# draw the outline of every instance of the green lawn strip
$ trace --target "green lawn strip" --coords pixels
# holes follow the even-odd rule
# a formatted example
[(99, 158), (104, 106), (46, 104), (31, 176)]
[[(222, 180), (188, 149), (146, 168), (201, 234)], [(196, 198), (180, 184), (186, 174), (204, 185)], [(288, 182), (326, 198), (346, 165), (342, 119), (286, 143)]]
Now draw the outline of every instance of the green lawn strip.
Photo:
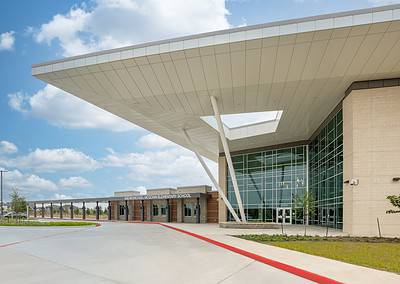
[(94, 222), (84, 222), (58, 221), (46, 222), (34, 221), (18, 220), (20, 221), (8, 220), (0, 220), (0, 226), (93, 226), (98, 224)]
[(279, 235), (272, 236), (262, 235), (244, 235), (239, 237), (245, 239), (254, 241), (283, 248), (323, 257), (367, 267), (398, 273), (400, 273), (400, 239), (396, 238), (369, 238), (335, 237), (330, 237), (326, 238), (322, 237), (285, 236)]

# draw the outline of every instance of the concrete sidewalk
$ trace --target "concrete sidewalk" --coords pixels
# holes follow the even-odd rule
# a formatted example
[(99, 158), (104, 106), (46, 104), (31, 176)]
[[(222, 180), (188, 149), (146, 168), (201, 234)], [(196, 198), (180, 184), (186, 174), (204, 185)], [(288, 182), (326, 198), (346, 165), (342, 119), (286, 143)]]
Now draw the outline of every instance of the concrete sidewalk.
[(244, 256), (213, 245), (157, 224), (133, 224), (118, 222), (104, 222), (101, 227), (82, 228), (44, 227), (0, 227), (0, 283), (14, 284), (39, 283), (77, 284), (98, 283), (122, 284), (133, 283), (161, 283), (169, 284), (184, 283), (213, 284), (229, 283), (238, 284), (248, 282), (256, 284), (270, 283), (307, 284), (311, 281), (264, 264)]
[[(271, 234), (280, 234), (281, 230), (257, 229), (229, 229), (219, 228), (217, 224), (195, 224), (173, 223), (168, 223), (168, 225), (197, 234), (201, 235), (206, 237), (270, 259), (277, 261), (311, 272), (345, 283), (365, 284), (370, 283), (375, 284), (378, 280), (380, 283), (391, 284), (400, 283), (400, 275), (393, 273), (377, 270), (316, 256), (263, 244), (242, 239), (232, 236), (243, 234), (260, 234), (264, 233)], [(293, 235), (304, 233), (302, 226), (287, 226), (285, 233)], [(315, 227), (309, 227), (309, 235), (325, 235), (325, 228)], [(344, 235), (340, 230), (332, 230), (329, 235)]]

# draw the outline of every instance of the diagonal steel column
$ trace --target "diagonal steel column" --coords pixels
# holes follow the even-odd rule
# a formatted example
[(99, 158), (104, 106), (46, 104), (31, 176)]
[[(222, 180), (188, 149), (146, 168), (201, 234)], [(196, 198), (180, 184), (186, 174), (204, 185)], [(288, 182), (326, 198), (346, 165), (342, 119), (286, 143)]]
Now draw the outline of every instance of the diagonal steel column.
[(230, 152), (225, 133), (223, 125), (220, 114), (218, 108), (217, 99), (213, 96), (210, 97), (210, 98), (215, 117), (219, 131), (221, 140), (225, 154), (228, 166), (234, 189), (235, 194), (239, 208), (240, 214), (243, 222), (246, 222), (246, 218), (245, 215), (242, 201), (239, 190), (235, 173), (231, 157)]
[(209, 177), (214, 185), (217, 189), (219, 194), (222, 199), (235, 220), (235, 221), (240, 223), (241, 221), (228, 200), (225, 195), (223, 191), (220, 187), (218, 183), (215, 179), (213, 175), (203, 159), (197, 150), (196, 146), (194, 145), (189, 136), (186, 130), (183, 130), (183, 132), (187, 141), (187, 142), (192, 149), (201, 164)]

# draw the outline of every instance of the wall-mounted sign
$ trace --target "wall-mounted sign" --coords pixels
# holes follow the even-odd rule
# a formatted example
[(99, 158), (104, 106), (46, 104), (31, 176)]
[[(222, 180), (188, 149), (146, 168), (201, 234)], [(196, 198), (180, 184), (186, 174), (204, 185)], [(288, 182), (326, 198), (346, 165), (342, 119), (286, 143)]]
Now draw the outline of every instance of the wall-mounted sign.
[(130, 196), (125, 198), (125, 200), (146, 200), (165, 199), (177, 199), (190, 198), (197, 197), (197, 195), (195, 196), (189, 193), (182, 193), (180, 194), (162, 194), (148, 195), (144, 195)]

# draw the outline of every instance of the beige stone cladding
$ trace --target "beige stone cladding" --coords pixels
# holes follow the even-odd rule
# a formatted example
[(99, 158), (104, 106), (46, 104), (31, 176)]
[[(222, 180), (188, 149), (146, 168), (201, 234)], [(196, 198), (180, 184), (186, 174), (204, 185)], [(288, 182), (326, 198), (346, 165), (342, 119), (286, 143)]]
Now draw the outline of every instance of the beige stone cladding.
[(205, 193), (205, 194), (211, 191), (212, 188), (210, 186), (206, 185), (200, 185), (198, 186), (191, 186), (181, 187), (177, 187), (176, 193)]
[(129, 200), (131, 201), (128, 201), (128, 221), (133, 221), (134, 219), (134, 208), (135, 210), (134, 205), (135, 205), (133, 200)]
[[(189, 198), (187, 199), (183, 199), (182, 210), (182, 218), (184, 223), (196, 223), (196, 216), (194, 213), (194, 209), (196, 208), (197, 198)], [(207, 202), (206, 198), (201, 198), (199, 199), (200, 207), (200, 223), (206, 223), (207, 221)], [(192, 209), (192, 216), (185, 216), (184, 211), (185, 204), (187, 205), (191, 205)]]
[(120, 208), (121, 206), (124, 207), (125, 203), (124, 201), (120, 201), (118, 202), (117, 213), (117, 220), (118, 220), (124, 221), (125, 219), (125, 215), (123, 214), (124, 215), (120, 215), (121, 211), (120, 213)]
[[(400, 195), (400, 182), (393, 181), (393, 178), (400, 176), (400, 87), (386, 87), (382, 88), (354, 90), (343, 100), (344, 174), (344, 181), (351, 181), (344, 184), (343, 194), (344, 202), (344, 210), (343, 214), (344, 222), (344, 232), (354, 235), (377, 236), (378, 232), (377, 218), (379, 218), (382, 236), (400, 236), (400, 216), (395, 214), (385, 214), (386, 210), (393, 208), (385, 197), (389, 195)], [(354, 186), (349, 183), (353, 180), (358, 180), (359, 184)]]
[[(119, 215), (120, 211), (119, 210), (120, 206), (125, 206), (125, 201), (111, 201), (111, 220), (119, 220), (123, 221), (125, 220), (125, 216), (123, 215)], [(134, 202), (132, 201), (128, 201), (128, 221), (133, 221), (134, 219)]]
[[(177, 222), (196, 223), (196, 217), (193, 213), (193, 216), (184, 216), (184, 204), (191, 204), (194, 209), (196, 206), (197, 200), (195, 197), (190, 199), (178, 199), (177, 208)], [(176, 193), (202, 193), (206, 194), (211, 191), (211, 187), (207, 185), (200, 185), (196, 186), (177, 187)], [(200, 207), (200, 223), (207, 223), (207, 198), (205, 194), (204, 196), (199, 199)]]
[(176, 193), (176, 189), (172, 188), (161, 188), (159, 189), (147, 189), (147, 195), (159, 195), (168, 194), (172, 194)]
[[(152, 200), (152, 209), (151, 207), (152, 213), (152, 221), (159, 222), (167, 222), (167, 214), (162, 215), (161, 208), (167, 206), (167, 201), (163, 199), (161, 200)], [(154, 205), (158, 206), (158, 215), (154, 215), (153, 212), (153, 206), (156, 206)]]
[[(125, 205), (125, 201), (113, 201), (112, 204), (112, 220), (125, 220), (125, 216), (123, 215), (119, 215), (119, 205), (123, 206)], [(127, 197), (140, 195), (140, 191), (116, 191), (118, 192), (114, 192), (114, 196), (117, 197)], [(128, 221), (133, 221), (134, 219), (134, 202), (132, 201), (128, 201)]]

